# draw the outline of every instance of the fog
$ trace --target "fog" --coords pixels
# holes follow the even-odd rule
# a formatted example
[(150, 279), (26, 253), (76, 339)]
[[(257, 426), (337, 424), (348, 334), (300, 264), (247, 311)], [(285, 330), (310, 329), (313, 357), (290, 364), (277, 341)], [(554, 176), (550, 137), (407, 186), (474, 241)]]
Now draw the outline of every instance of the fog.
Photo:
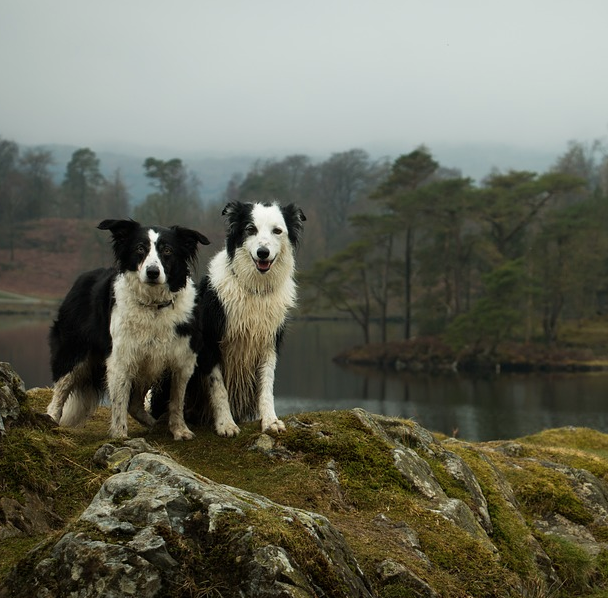
[(408, 151), (416, 145), (498, 144), (529, 150), (564, 149), (568, 140), (603, 139), (608, 123), (608, 84), (604, 71), (608, 48), (608, 4), (602, 0), (427, 1), (402, 0), (289, 2), (274, 0), (215, 2), (204, 0), (83, 2), (79, 0), (3, 0), (0, 4), (0, 63), (1, 67), (0, 136), (29, 145), (59, 143), (100, 149), (198, 151), (214, 154), (323, 153), (357, 147), (385, 153)]

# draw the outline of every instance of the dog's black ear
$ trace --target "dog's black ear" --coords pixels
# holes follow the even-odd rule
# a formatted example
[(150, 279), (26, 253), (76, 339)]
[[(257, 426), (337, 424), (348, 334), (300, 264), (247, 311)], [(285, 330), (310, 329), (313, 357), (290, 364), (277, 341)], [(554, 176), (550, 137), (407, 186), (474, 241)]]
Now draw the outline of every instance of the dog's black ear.
[(231, 201), (223, 208), (222, 212), (222, 216), (226, 216), (230, 219), (232, 219), (236, 216), (242, 213), (246, 208), (246, 204), (239, 201)]
[(287, 226), (289, 238), (291, 242), (294, 246), (297, 246), (303, 231), (303, 222), (307, 220), (303, 212), (294, 202), (281, 208), (281, 210)]
[(198, 247), (198, 243), (205, 245), (209, 245), (210, 243), (209, 239), (204, 235), (197, 231), (176, 225), (171, 227), (171, 228), (178, 236), (186, 251), (189, 260), (193, 261), (196, 257)]
[(306, 217), (301, 208), (299, 208), (299, 207), (292, 204), (295, 210), (297, 215), (302, 222), (307, 220)]
[(203, 245), (208, 245), (211, 243), (207, 237), (201, 233), (197, 231), (176, 225), (171, 227), (178, 235), (186, 240), (191, 240), (194, 244), (199, 243)]
[[(238, 201), (232, 201), (227, 204), (222, 211), (222, 215), (226, 217), (228, 237), (230, 237), (239, 230), (240, 225), (250, 218), (251, 212), (253, 207), (253, 203), (245, 203)], [(230, 256), (233, 254), (234, 246), (230, 242), (228, 247)]]
[(107, 219), (100, 222), (97, 228), (103, 230), (110, 230), (113, 235), (123, 237), (128, 234), (129, 234), (134, 230), (140, 227), (139, 223), (131, 219), (124, 219), (120, 220), (116, 219)]
[(126, 241), (140, 226), (140, 224), (132, 219), (124, 220), (109, 219), (101, 222), (97, 228), (103, 230), (110, 230), (112, 234), (113, 251), (117, 260), (120, 252)]

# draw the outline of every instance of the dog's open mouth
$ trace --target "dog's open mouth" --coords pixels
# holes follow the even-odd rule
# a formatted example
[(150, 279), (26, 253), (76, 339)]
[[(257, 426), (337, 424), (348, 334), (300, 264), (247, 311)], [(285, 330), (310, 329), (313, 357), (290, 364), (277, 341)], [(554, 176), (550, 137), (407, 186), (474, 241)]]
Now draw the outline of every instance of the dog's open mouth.
[(254, 261), (258, 270), (259, 271), (263, 273), (268, 272), (270, 269), (272, 265), (273, 261), (271, 260), (265, 260), (255, 259)]

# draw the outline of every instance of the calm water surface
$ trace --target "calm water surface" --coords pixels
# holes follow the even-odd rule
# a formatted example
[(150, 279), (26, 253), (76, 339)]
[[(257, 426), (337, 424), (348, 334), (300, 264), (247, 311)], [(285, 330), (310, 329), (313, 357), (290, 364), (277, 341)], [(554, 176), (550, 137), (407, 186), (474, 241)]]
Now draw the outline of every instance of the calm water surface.
[[(282, 415), (306, 411), (347, 409), (361, 407), (374, 413), (412, 418), (427, 428), (472, 441), (515, 438), (548, 428), (567, 426), (586, 426), (608, 433), (608, 374), (537, 374), (515, 375), (503, 374), (486, 378), (477, 378), (459, 375), (437, 377), (433, 376), (361, 372), (343, 368), (333, 363), (331, 358), (341, 350), (360, 343), (359, 331), (347, 322), (292, 322), (280, 355), (275, 388), (277, 412)], [(0, 315), (0, 361), (9, 361), (24, 380), (27, 387), (51, 385), (47, 338), (50, 319)]]

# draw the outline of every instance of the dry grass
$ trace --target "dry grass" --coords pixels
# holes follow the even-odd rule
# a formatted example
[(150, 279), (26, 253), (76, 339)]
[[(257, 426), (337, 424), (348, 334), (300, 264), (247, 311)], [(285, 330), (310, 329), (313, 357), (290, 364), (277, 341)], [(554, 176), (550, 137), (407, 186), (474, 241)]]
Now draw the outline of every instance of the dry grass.
[[(407, 565), (413, 572), (449, 598), (523, 595), (545, 598), (573, 595), (602, 596), (608, 576), (607, 559), (581, 561), (580, 551), (562, 543), (545, 543), (567, 580), (566, 589), (544, 586), (534, 555), (522, 539), (533, 527), (515, 516), (500, 489), (499, 471), (511, 482), (528, 520), (552, 509), (586, 526), (600, 537), (608, 530), (593, 528), (584, 506), (573, 494), (563, 475), (538, 465), (539, 458), (586, 469), (608, 480), (608, 436), (588, 429), (552, 430), (520, 440), (522, 451), (516, 458), (495, 450), (500, 443), (472, 444), (449, 442), (449, 449), (458, 453), (472, 468), (486, 497), (494, 529), (493, 542), (499, 552), (499, 559), (490, 554), (485, 546), (436, 513), (396, 474), (391, 462), (389, 445), (363, 427), (351, 412), (324, 412), (298, 415), (302, 426), (291, 427), (275, 441), (289, 458), (272, 457), (251, 449), (260, 433), (257, 422), (243, 425), (241, 435), (233, 439), (218, 438), (208, 427), (195, 429), (197, 436), (192, 442), (175, 442), (164, 425), (150, 432), (130, 420), (130, 436), (142, 436), (151, 444), (193, 470), (213, 480), (266, 496), (275, 502), (324, 514), (342, 532), (373, 584), (377, 583), (376, 566), (387, 557)], [(79, 516), (110, 472), (93, 464), (92, 458), (98, 447), (107, 442), (109, 410), (101, 407), (84, 428), (75, 430), (31, 426), (11, 430), (1, 446), (0, 495), (18, 498), (26, 487), (54, 505), (62, 521), (57, 533)], [(43, 537), (10, 539), (0, 542), (0, 577)], [(467, 501), (466, 491), (446, 473), (441, 463), (423, 453), (448, 496)], [(421, 548), (430, 560), (430, 568), (403, 539), (399, 526), (378, 524), (379, 513), (394, 523), (404, 522), (419, 535)], [(287, 544), (298, 539), (280, 527), (273, 528), (268, 520), (265, 526), (267, 537)], [(32, 411), (44, 411), (51, 394), (49, 389), (29, 393)], [(377, 590), (381, 598), (403, 595), (394, 584)], [(337, 490), (327, 473), (328, 462), (333, 460), (340, 486)], [(201, 585), (212, 596), (216, 587)], [(306, 545), (301, 545), (302, 558), (306, 558)]]

